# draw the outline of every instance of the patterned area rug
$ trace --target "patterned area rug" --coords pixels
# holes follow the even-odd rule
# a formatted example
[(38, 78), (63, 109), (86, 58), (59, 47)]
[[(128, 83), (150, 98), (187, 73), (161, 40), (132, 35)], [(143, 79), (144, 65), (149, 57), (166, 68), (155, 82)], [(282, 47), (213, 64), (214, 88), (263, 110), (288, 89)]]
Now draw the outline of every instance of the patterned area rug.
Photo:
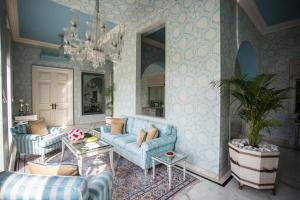
[[(152, 171), (150, 170), (148, 175), (145, 177), (143, 170), (134, 164), (123, 158), (118, 158), (115, 153), (114, 160), (116, 175), (113, 182), (113, 199), (119, 200), (123, 199), (142, 200), (155, 200), (157, 199), (162, 200), (171, 198), (175, 194), (198, 179), (186, 174), (186, 179), (184, 182), (182, 171), (175, 168), (172, 171), (172, 189), (168, 191), (168, 181), (167, 168), (163, 165), (158, 165), (156, 168), (156, 179), (152, 180)], [(84, 160), (83, 171), (85, 175), (91, 174), (95, 175), (100, 173), (105, 170), (110, 170), (109, 159), (108, 154), (89, 158)], [(22, 156), (20, 159), (18, 168), (20, 172), (28, 172), (26, 165), (27, 161), (34, 161), (39, 162), (39, 158), (35, 156)], [(46, 157), (48, 163), (60, 163), (61, 152), (57, 151), (50, 154)], [(64, 157), (63, 163), (77, 164), (77, 160), (70, 151), (66, 150)]]

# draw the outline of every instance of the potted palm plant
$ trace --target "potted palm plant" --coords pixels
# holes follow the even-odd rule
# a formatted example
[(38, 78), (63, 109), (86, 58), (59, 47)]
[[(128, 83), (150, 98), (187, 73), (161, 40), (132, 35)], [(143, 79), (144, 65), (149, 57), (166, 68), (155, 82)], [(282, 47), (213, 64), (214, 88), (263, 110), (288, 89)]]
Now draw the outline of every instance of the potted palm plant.
[(270, 112), (275, 112), (283, 107), (283, 103), (287, 98), (287, 92), (290, 88), (279, 89), (273, 88), (271, 85), (277, 75), (272, 74), (261, 74), (251, 80), (246, 77), (239, 77), (215, 82), (211, 83), (215, 86), (220, 87), (222, 92), (224, 88), (229, 88), (230, 93), (238, 103), (237, 111), (242, 120), (243, 120), (247, 123), (248, 127), (247, 139), (234, 139), (229, 142), (229, 152), (232, 175), (238, 180), (241, 190), (244, 184), (258, 189), (272, 189), (274, 195), (275, 193), (275, 183), (279, 159), (280, 153), (277, 146), (261, 141), (261, 134), (262, 130), (271, 128), (279, 126), (280, 122), (270, 117)]

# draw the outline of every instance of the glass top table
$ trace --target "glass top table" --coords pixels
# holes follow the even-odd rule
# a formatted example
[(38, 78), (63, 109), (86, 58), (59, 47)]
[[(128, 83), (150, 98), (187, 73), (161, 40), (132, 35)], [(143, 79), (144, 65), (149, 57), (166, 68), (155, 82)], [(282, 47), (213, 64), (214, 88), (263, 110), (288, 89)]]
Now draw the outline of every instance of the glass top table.
[(112, 146), (107, 143), (99, 139), (98, 140), (97, 142), (87, 142), (83, 141), (76, 143), (74, 143), (67, 138), (68, 137), (63, 137), (62, 139), (65, 144), (69, 144), (66, 146), (68, 146), (70, 150), (78, 155), (81, 155), (90, 154), (95, 151), (99, 151), (101, 149), (109, 148)]
[(186, 160), (188, 157), (187, 155), (178, 153), (176, 152), (172, 152), (175, 154), (172, 159), (166, 155), (166, 151), (165, 153), (152, 156), (152, 163), (153, 175), (153, 179), (155, 179), (155, 168), (156, 162), (161, 163), (167, 166), (169, 181), (169, 189), (173, 188), (172, 187), (171, 183), (172, 177), (172, 167), (177, 164), (181, 162), (183, 162), (183, 180), (185, 180), (186, 168)]
[(66, 136), (62, 138), (62, 146), (61, 163), (62, 161), (64, 156), (65, 148), (66, 147), (70, 150), (72, 154), (76, 157), (78, 162), (79, 174), (82, 175), (83, 159), (89, 157), (96, 156), (100, 154), (109, 153), (110, 161), (110, 163), (113, 175), (115, 174), (113, 163), (113, 146), (105, 142), (98, 138), (98, 142), (88, 142), (82, 141), (77, 143), (73, 143), (73, 142), (69, 140), (67, 136)]

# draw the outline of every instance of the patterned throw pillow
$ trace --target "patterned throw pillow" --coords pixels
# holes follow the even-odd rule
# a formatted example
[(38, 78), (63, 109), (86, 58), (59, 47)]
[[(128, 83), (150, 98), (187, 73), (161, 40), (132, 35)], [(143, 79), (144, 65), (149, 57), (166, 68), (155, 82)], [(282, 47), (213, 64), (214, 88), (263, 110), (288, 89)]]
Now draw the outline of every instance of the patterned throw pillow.
[(140, 146), (141, 146), (144, 141), (145, 141), (147, 136), (147, 132), (144, 131), (144, 129), (141, 129), (140, 133), (138, 135), (136, 143)]
[(78, 167), (77, 165), (61, 164), (45, 164), (30, 162), (28, 162), (28, 165), (29, 173), (34, 174), (46, 175), (63, 176), (75, 176), (79, 174), (78, 171)]
[(46, 124), (44, 120), (40, 120), (36, 121), (32, 121), (28, 123), (32, 134), (37, 135), (43, 136), (48, 134), (48, 132)]
[(114, 134), (122, 134), (123, 132), (124, 123), (120, 121), (112, 121), (111, 126), (111, 132), (109, 133)]
[(30, 130), (28, 126), (28, 123), (23, 123), (21, 124), (17, 124), (14, 128), (10, 129), (14, 132), (12, 133), (19, 134), (29, 134), (30, 132)]
[(157, 138), (158, 138), (158, 130), (159, 129), (155, 128), (152, 124), (149, 129), (147, 134), (146, 141), (151, 140)]

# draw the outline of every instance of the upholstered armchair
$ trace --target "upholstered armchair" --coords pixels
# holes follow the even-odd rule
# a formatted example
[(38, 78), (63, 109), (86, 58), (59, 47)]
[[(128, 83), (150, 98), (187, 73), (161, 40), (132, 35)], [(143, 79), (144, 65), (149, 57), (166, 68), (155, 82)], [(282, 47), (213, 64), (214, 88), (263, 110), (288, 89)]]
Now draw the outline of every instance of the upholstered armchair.
[(60, 200), (66, 199), (79, 200), (112, 200), (112, 184), (113, 182), (112, 173), (108, 171), (105, 171), (97, 175), (91, 175), (83, 177), (77, 176), (53, 176), (43, 175), (29, 174), (14, 172), (2, 171), (4, 172), (0, 172), (0, 200), (22, 199), (26, 199), (39, 200), (43, 199)]
[(48, 130), (48, 134), (44, 136), (36, 135), (31, 134), (28, 124), (19, 124), (12, 128), (11, 127), (11, 132), (16, 146), (17, 154), (24, 153), (22, 154), (27, 154), (40, 155), (43, 162), (45, 161), (45, 155), (50, 152), (57, 149), (61, 148), (61, 144), (62, 138), (64, 134), (62, 134), (61, 128), (55, 127), (49, 127)]

